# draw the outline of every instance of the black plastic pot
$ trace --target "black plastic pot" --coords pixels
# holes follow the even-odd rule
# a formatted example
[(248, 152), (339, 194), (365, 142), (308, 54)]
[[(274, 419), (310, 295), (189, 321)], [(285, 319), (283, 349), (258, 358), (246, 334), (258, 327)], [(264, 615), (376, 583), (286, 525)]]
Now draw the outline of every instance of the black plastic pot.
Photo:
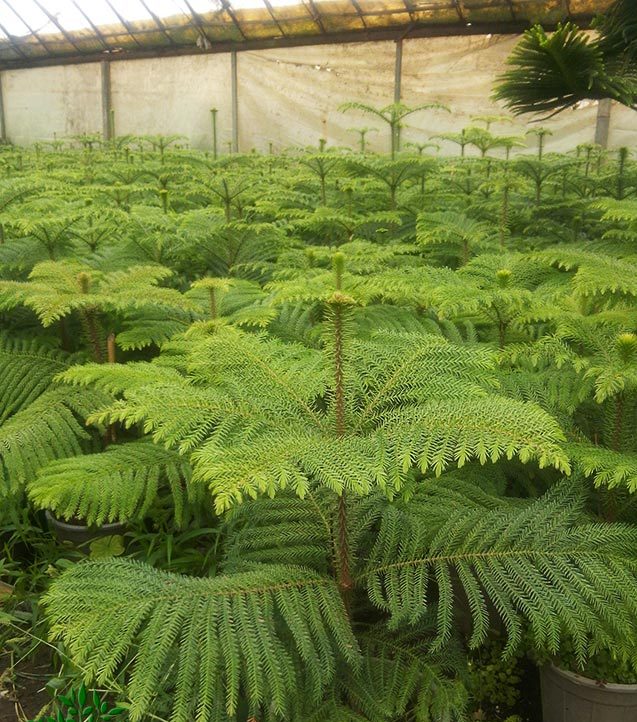
[(64, 521), (54, 516), (48, 509), (46, 512), (46, 519), (49, 528), (59, 542), (70, 542), (75, 546), (83, 550), (88, 551), (88, 545), (93, 541), (97, 539), (110, 536), (123, 535), (128, 529), (128, 524), (124, 522), (111, 523), (98, 526), (89, 526), (71, 522)]
[(541, 671), (543, 722), (637, 722), (637, 684), (623, 684), (601, 683), (551, 665), (546, 665)]

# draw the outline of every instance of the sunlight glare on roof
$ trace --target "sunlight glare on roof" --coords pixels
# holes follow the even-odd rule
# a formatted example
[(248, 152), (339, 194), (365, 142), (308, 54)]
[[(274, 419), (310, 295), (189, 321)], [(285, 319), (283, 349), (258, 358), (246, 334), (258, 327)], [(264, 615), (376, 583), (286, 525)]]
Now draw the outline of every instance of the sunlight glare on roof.
[[(98, 27), (120, 23), (120, 18), (127, 21), (149, 20), (152, 13), (160, 18), (184, 14), (190, 16), (193, 12), (199, 14), (214, 12), (223, 9), (223, 0), (147, 0), (143, 3), (139, 0), (39, 0), (41, 6), (67, 31), (87, 29), (92, 25)], [(30, 35), (31, 30), (41, 34), (60, 32), (59, 28), (38, 5), (34, 0), (0, 0), (0, 33), (4, 29), (8, 33), (17, 37)], [(265, 8), (264, 0), (229, 0), (228, 5), (236, 10)], [(271, 7), (287, 7), (302, 4), (302, 0), (269, 0)]]

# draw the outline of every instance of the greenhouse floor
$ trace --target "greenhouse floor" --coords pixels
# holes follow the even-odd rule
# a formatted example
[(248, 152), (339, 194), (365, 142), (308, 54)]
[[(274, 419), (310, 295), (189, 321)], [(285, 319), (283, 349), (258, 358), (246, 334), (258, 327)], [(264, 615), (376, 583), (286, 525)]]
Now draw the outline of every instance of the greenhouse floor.
[(3, 653), (0, 657), (0, 722), (16, 722), (21, 719), (18, 714), (26, 715), (29, 719), (36, 716), (44, 705), (49, 701), (50, 695), (43, 689), (50, 677), (51, 672), (49, 660), (45, 658), (35, 659), (14, 668), (9, 655)]

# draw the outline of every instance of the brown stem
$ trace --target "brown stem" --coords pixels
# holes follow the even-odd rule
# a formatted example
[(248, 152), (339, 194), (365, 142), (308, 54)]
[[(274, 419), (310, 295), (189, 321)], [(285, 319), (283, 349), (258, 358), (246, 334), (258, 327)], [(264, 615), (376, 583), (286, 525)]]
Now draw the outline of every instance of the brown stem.
[[(107, 338), (107, 362), (110, 364), (116, 364), (116, 356), (115, 335), (112, 331)], [(107, 430), (105, 441), (106, 444), (111, 443), (116, 443), (117, 439), (116, 428), (114, 424), (110, 424)]]
[(168, 213), (168, 191), (165, 189), (160, 189), (159, 193), (161, 199), (163, 211), (164, 215)]
[(349, 597), (353, 588), (353, 582), (351, 574), (350, 563), (348, 531), (347, 504), (345, 491), (339, 496), (338, 517), (338, 533), (339, 561), (340, 565), (339, 572), (339, 587), (347, 609), (349, 609)]
[(83, 315), (88, 337), (93, 349), (94, 358), (97, 363), (104, 363), (104, 358), (98, 330), (94, 310), (88, 309), (84, 311)]
[(500, 247), (504, 249), (506, 237), (506, 231), (508, 226), (509, 210), (509, 187), (505, 186), (503, 202), (501, 215), (500, 234)]
[(116, 356), (115, 335), (112, 331), (107, 338), (107, 362), (110, 364), (116, 364)]
[(468, 264), (469, 260), (469, 245), (467, 239), (463, 240), (463, 246), (462, 265), (464, 265)]
[(209, 288), (210, 306), (210, 314), (212, 319), (214, 320), (218, 318), (218, 312), (216, 298), (216, 292), (215, 288)]
[(396, 200), (397, 186), (393, 185), (390, 185), (390, 209), (392, 210), (396, 210), (396, 206), (397, 206)]
[(504, 322), (500, 321), (498, 326), (499, 344), (499, 348), (502, 349), (505, 347), (506, 341), (506, 326)]
[(65, 318), (59, 318), (59, 328), (62, 350), (69, 352), (71, 351), (71, 342), (68, 330), (68, 327)]
[(343, 320), (342, 316), (343, 312), (341, 304), (337, 304), (334, 310), (334, 325), (335, 339), (334, 362), (335, 386), (336, 429), (337, 436), (340, 438), (345, 435), (345, 401), (344, 380), (343, 357)]
[[(345, 414), (344, 358), (343, 348), (344, 344), (343, 331), (343, 305), (337, 302), (334, 307), (334, 367), (335, 389), (335, 416), (336, 434), (338, 438), (344, 437), (346, 429)], [(339, 497), (337, 546), (338, 552), (338, 583), (346, 608), (349, 608), (349, 598), (353, 585), (351, 574), (348, 535), (346, 496), (344, 490)]]

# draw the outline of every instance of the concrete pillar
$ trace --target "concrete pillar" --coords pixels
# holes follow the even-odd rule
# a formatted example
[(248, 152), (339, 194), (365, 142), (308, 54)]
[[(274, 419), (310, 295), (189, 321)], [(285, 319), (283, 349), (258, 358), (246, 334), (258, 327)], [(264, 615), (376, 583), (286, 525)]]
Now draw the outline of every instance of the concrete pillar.
[(103, 139), (107, 141), (112, 139), (113, 132), (112, 113), (111, 74), (110, 62), (106, 60), (100, 62), (101, 76), (101, 94), (102, 116), (102, 131)]
[(0, 71), (0, 143), (6, 143), (6, 124), (5, 120), (4, 99), (3, 89), (2, 86), (3, 75)]
[(611, 99), (603, 99), (598, 102), (598, 110), (595, 135), (595, 143), (606, 149), (608, 146), (609, 134), (611, 117), (612, 103)]
[(232, 152), (237, 153), (239, 149), (239, 122), (238, 99), (238, 79), (237, 56), (237, 51), (231, 51), (231, 77), (232, 111)]
[[(394, 103), (400, 103), (402, 92), (402, 69), (403, 47), (403, 39), (396, 40), (395, 70), (394, 83)], [(400, 150), (400, 141), (401, 129), (397, 126), (394, 130), (393, 148), (397, 151)]]

